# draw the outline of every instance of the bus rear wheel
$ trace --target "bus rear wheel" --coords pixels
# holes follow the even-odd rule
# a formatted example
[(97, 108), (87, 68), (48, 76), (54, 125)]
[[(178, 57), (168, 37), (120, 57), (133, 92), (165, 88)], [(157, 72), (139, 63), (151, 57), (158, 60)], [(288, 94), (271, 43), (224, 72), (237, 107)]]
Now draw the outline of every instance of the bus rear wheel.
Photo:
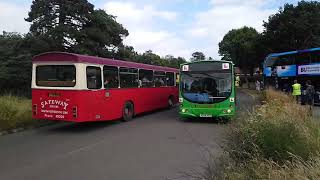
[(126, 102), (123, 108), (123, 121), (127, 122), (128, 121), (132, 120), (132, 119), (134, 115), (134, 107), (132, 103), (130, 102)]

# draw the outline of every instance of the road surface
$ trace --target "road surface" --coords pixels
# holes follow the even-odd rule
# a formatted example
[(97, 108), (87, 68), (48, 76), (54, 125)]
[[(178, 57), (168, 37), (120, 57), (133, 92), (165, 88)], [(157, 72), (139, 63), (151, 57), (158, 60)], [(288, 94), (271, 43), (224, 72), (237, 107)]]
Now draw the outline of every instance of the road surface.
[[(221, 140), (224, 136), (224, 131), (229, 124), (220, 124), (215, 122), (201, 121), (181, 122), (178, 117), (177, 109), (159, 111), (141, 116), (128, 123), (111, 122), (84, 124), (75, 124), (65, 123), (32, 130), (0, 137), (0, 180), (60, 180), (64, 179), (73, 180), (147, 180), (175, 179), (183, 173), (193, 170), (199, 170), (199, 167), (205, 163), (209, 152), (214, 156), (219, 156)], [(238, 106), (239, 104), (242, 112), (253, 105), (253, 98), (241, 92), (238, 92)]]

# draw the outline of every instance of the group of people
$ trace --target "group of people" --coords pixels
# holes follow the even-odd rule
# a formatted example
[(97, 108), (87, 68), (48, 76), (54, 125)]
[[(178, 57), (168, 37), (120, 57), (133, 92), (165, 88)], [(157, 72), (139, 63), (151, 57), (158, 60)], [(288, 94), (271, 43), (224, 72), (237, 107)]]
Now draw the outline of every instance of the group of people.
[[(315, 89), (310, 80), (307, 80), (306, 82), (305, 95), (304, 93), (306, 100), (305, 98), (306, 105), (310, 105), (309, 106), (310, 113), (312, 113), (312, 110), (314, 103)], [(294, 80), (294, 84), (292, 86), (292, 94), (295, 98), (298, 104), (301, 96), (302, 95), (301, 84), (299, 84), (297, 80)]]

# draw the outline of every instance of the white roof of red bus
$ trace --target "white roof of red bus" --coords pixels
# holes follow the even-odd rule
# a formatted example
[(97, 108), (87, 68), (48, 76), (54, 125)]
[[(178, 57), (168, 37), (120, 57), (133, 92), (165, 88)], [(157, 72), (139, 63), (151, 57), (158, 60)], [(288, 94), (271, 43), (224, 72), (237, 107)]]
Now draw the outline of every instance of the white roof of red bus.
[(77, 62), (82, 63), (99, 64), (112, 66), (123, 67), (127, 67), (141, 69), (154, 70), (172, 72), (178, 72), (179, 70), (174, 68), (157, 66), (151, 65), (132, 62), (126, 61), (116, 60), (108, 58), (95, 57), (93, 56), (81, 55), (72, 53), (60, 52), (47, 52), (49, 53), (44, 53), (36, 56), (33, 58), (33, 62), (46, 62), (50, 61), (59, 62)]

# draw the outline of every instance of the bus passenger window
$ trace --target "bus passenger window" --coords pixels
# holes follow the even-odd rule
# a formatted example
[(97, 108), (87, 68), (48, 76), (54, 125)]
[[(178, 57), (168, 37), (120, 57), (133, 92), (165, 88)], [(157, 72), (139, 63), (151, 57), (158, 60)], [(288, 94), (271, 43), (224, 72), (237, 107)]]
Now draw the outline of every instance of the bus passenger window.
[(282, 55), (284, 56), (279, 56), (278, 60), (277, 58), (275, 64), (276, 66), (280, 66), (293, 65), (295, 61), (295, 57), (292, 55)]
[(175, 85), (174, 82), (174, 73), (170, 72), (167, 72), (166, 74), (166, 78), (167, 86), (174, 86)]
[(104, 87), (108, 89), (111, 88), (118, 88), (119, 86), (118, 68), (119, 67), (106, 66), (103, 67), (104, 81)]
[(101, 89), (102, 85), (101, 75), (101, 71), (100, 67), (89, 66), (86, 68), (87, 84), (87, 88), (90, 89)]
[(296, 60), (296, 64), (300, 65), (305, 64), (309, 64), (311, 59), (310, 56), (310, 54), (308, 53), (299, 53), (298, 55), (297, 53)]
[(318, 51), (315, 51), (311, 52), (311, 63), (320, 63), (320, 52)]
[(155, 72), (154, 73), (154, 79), (155, 87), (161, 87), (166, 86), (166, 76), (165, 72), (161, 72), (157, 71)]
[(146, 70), (140, 69), (139, 72), (139, 87), (153, 87), (153, 71), (151, 70)]
[(138, 87), (138, 70), (133, 68), (125, 68), (121, 67), (120, 70), (120, 84), (121, 88), (131, 88)]

